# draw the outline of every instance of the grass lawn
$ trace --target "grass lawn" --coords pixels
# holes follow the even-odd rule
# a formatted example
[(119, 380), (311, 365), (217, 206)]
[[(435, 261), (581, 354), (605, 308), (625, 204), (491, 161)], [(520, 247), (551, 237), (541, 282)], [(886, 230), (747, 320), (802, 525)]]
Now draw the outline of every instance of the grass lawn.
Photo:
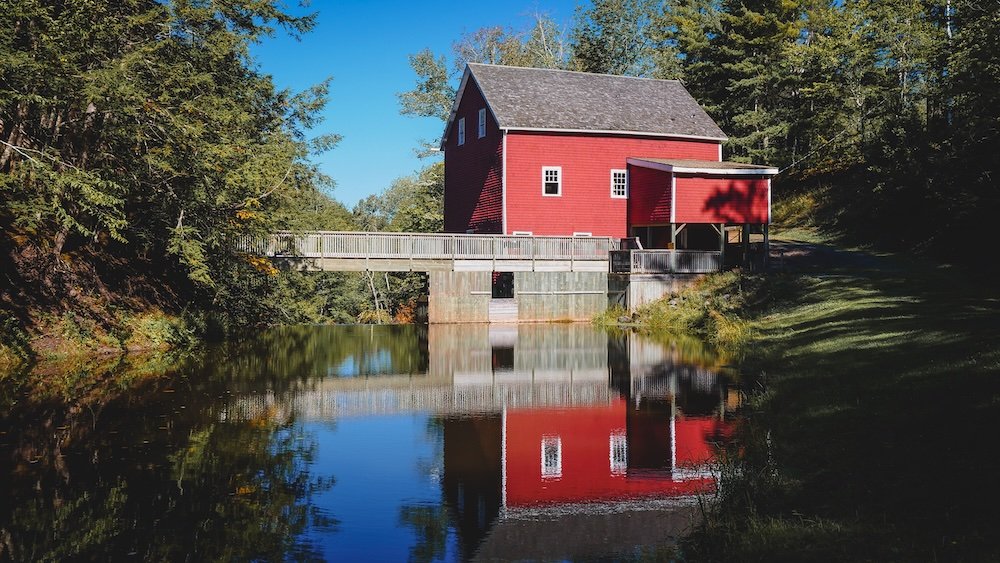
[(723, 497), (702, 531), (691, 538), (685, 550), (691, 559), (728, 560), (1000, 560), (1000, 391), (1000, 281), (971, 278), (962, 272), (902, 256), (874, 255), (858, 251), (841, 251), (811, 241), (785, 244), (787, 272), (768, 275), (776, 295), (754, 321), (756, 338), (744, 372), (760, 378), (759, 393), (749, 401), (752, 411), (745, 426), (741, 458), (723, 480)]

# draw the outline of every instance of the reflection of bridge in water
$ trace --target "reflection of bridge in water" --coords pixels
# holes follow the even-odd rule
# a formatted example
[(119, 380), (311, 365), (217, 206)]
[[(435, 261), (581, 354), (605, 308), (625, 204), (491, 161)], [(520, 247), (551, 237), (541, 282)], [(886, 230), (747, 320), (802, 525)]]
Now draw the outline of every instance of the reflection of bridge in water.
[(560, 325), (431, 325), (427, 335), (427, 370), (421, 375), (384, 374), (359, 377), (316, 376), (287, 391), (237, 395), (220, 410), (219, 417), (226, 420), (245, 420), (265, 417), (306, 420), (327, 420), (338, 417), (417, 412), (447, 415), (498, 413), (507, 408), (563, 407), (604, 405), (620, 396), (632, 400), (673, 397), (683, 387), (726, 403), (717, 363), (692, 361), (677, 346), (667, 346), (628, 337), (615, 338), (586, 326), (568, 324)]

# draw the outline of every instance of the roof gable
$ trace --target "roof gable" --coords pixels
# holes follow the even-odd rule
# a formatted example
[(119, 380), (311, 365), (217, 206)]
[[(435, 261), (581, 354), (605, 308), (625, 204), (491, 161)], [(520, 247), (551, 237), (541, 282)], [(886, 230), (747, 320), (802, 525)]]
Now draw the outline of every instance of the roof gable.
[(557, 70), (516, 67), (470, 63), (465, 71), (446, 133), (450, 127), (462, 95), (470, 79), (477, 85), (501, 129), (563, 131), (647, 135), (725, 140), (726, 136), (679, 81), (627, 77)]

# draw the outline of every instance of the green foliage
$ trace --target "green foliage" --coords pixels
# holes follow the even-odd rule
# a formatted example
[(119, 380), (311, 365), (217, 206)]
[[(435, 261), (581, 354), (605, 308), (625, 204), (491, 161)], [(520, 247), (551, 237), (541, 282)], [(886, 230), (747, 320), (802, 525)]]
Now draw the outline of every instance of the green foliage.
[(745, 274), (739, 271), (731, 271), (707, 275), (696, 284), (641, 308), (637, 311), (636, 320), (644, 330), (654, 333), (668, 333), (695, 334), (703, 337), (718, 348), (732, 352), (738, 352), (755, 337), (752, 327), (743, 316), (751, 303), (755, 303), (762, 298), (764, 282), (762, 278)]
[[(413, 176), (398, 179), (383, 193), (365, 198), (358, 202), (353, 211), (353, 220), (357, 228), (366, 231), (419, 232), (441, 232), (443, 228), (443, 206), (444, 172), (443, 162), (429, 165)], [(358, 322), (375, 323), (389, 322), (414, 308), (418, 298), (425, 294), (425, 275), (417, 273), (393, 273), (389, 274), (367, 274), (360, 276), (360, 292), (353, 295), (360, 296), (367, 288), (366, 305), (356, 312)]]
[[(270, 293), (241, 293), (247, 263), (231, 248), (240, 237), (313, 223), (348, 225), (348, 214), (318, 190), (328, 182), (308, 160), (309, 155), (332, 148), (339, 138), (335, 134), (309, 140), (303, 132), (315, 125), (328, 93), (329, 80), (299, 93), (275, 90), (270, 78), (258, 72), (248, 54), (251, 45), (281, 28), (294, 35), (311, 30), (315, 16), (289, 16), (277, 1), (230, 0), (207, 3), (108, 0), (97, 2), (75, 0), (57, 4), (31, 0), (4, 5), (0, 13), (0, 225), (7, 232), (15, 230), (55, 258), (71, 247), (102, 255), (145, 256), (163, 262), (169, 283), (194, 308), (221, 309), (220, 314), (250, 325), (274, 319)], [(281, 291), (289, 284), (250, 283), (256, 290)]]
[(202, 333), (198, 325), (182, 317), (174, 317), (166, 315), (158, 311), (152, 311), (123, 319), (124, 329), (119, 339), (123, 348), (137, 348), (145, 350), (154, 349), (181, 349), (193, 347), (197, 342)]
[(401, 108), (401, 114), (430, 117), (436, 117), (445, 121), (450, 113), (456, 90), (448, 85), (448, 74), (447, 67), (444, 57), (436, 57), (428, 48), (415, 54), (409, 56), (409, 64), (418, 77), (417, 85), (413, 90), (397, 94)]
[(520, 29), (496, 27), (485, 27), (464, 35), (453, 45), (454, 69), (460, 73), (468, 62), (539, 68), (568, 68), (568, 51), (565, 34), (555, 21), (543, 14), (534, 14), (531, 25)]
[(31, 358), (32, 354), (30, 337), (17, 319), (4, 312), (0, 312), (0, 367), (25, 362)]
[(605, 74), (644, 76), (653, 70), (654, 47), (651, 27), (657, 3), (650, 0), (594, 0), (589, 8), (578, 7), (574, 26), (571, 36), (572, 54), (571, 65), (575, 70)]

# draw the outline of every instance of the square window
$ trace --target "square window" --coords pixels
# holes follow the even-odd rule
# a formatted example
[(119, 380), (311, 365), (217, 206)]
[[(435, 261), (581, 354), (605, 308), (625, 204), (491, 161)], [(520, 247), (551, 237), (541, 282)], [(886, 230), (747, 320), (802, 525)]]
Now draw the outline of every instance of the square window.
[(611, 170), (611, 198), (627, 198), (628, 193), (627, 180), (627, 170), (618, 169), (616, 170)]
[(478, 138), (484, 138), (486, 135), (486, 108), (480, 108), (478, 116)]
[(458, 124), (458, 135), (457, 143), (460, 147), (465, 144), (465, 136), (466, 132), (465, 125), (465, 117), (459, 119)]
[(542, 172), (543, 195), (548, 196), (561, 196), (561, 167), (543, 167)]

